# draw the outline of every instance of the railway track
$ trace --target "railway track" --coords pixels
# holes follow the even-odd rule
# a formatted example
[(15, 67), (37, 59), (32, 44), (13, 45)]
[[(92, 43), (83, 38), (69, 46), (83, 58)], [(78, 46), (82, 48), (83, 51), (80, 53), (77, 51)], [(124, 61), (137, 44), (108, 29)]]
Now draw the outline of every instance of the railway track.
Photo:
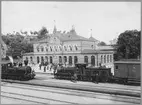
[(19, 94), (10, 92), (7, 92), (1, 91), (1, 96), (5, 97), (12, 98), (16, 99), (21, 100), (32, 102), (40, 104), (51, 104), (53, 102), (57, 104), (79, 104), (77, 103), (69, 102), (57, 100), (48, 98), (43, 98), (30, 95)]
[[(35, 95), (27, 94), (16, 93), (12, 91), (7, 91), (3, 88), (7, 88), (7, 90), (10, 88), (14, 89), (12, 90), (20, 89), (22, 92), (22, 90), (26, 90), (35, 91), (40, 93), (40, 92), (44, 93), (53, 94), (63, 95), (70, 96), (83, 97), (88, 98), (108, 100), (115, 101), (119, 103), (119, 102), (130, 103), (139, 104), (140, 102), (140, 98), (136, 97), (130, 97), (126, 96), (114, 95), (98, 93), (82, 91), (73, 90), (67, 89), (63, 89), (47, 87), (36, 86), (26, 85), (17, 84), (14, 86), (8, 83), (4, 83), (3, 85), (2, 83), (2, 86), (1, 90), (2, 96), (7, 97), (11, 97), (9, 96), (13, 97), (16, 96), (17, 98), (22, 97), (22, 99), (26, 100), (30, 99), (32, 99), (28, 101), (33, 101), (34, 99), (35, 103), (38, 103), (45, 104), (52, 102), (60, 103), (65, 104), (63, 103), (68, 104), (78, 104), (77, 102), (67, 101), (59, 99), (57, 100), (56, 98), (56, 100), (50, 97), (51, 98), (43, 97), (44, 96), (39, 97)], [(37, 102), (35, 101), (39, 100), (39, 102)], [(27, 98), (24, 97), (29, 97)], [(44, 102), (46, 103), (43, 103)]]
[(139, 88), (135, 87), (126, 86), (125, 88), (121, 86), (122, 87), (118, 86), (118, 88), (116, 88), (117, 86), (116, 84), (116, 87), (104, 86), (105, 85), (100, 86), (102, 85), (95, 85), (91, 84), (87, 85), (86, 83), (86, 85), (79, 83), (74, 83), (70, 82), (70, 83), (66, 81), (65, 82), (63, 81), (58, 81), (60, 82), (56, 81), (57, 82), (50, 80), (52, 81), (48, 80), (42, 81), (34, 80), (29, 82), (27, 81), (21, 81), (23, 82), (19, 81), (7, 80), (1, 80), (4, 82), (15, 83), (24, 84), (35, 85), (35, 86), (39, 85), (45, 87), (43, 86), (48, 87), (63, 88), (69, 89), (73, 89), (79, 91), (77, 90), (84, 91), (98, 92), (100, 93), (120, 95), (124, 96), (124, 95), (126, 96), (141, 97), (141, 96), (140, 92), (141, 93)]

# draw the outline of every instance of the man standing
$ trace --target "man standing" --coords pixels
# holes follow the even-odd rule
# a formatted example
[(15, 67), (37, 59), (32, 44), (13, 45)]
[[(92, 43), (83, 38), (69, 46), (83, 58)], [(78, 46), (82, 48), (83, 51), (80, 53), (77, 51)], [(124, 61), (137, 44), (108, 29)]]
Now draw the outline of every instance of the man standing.
[(44, 72), (46, 72), (46, 62), (43, 63), (44, 68)]
[(28, 65), (28, 60), (24, 60), (25, 67), (26, 66)]

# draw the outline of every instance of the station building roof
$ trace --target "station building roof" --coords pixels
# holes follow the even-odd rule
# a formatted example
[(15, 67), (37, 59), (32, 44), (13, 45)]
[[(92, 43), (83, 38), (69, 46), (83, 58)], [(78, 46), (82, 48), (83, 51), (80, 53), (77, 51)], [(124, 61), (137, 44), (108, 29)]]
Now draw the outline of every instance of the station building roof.
[(138, 59), (121, 59), (123, 60), (116, 61), (113, 63), (118, 64), (140, 64), (140, 60)]

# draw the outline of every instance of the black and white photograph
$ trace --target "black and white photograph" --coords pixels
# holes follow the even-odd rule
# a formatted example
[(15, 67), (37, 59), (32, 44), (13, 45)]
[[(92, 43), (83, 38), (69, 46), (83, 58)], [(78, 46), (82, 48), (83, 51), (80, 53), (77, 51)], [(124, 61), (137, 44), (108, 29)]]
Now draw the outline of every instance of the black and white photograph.
[(141, 104), (141, 70), (140, 66), (141, 56), (141, 2), (137, 1), (100, 1), (39, 1), (5, 1), (1, 1), (1, 33), (0, 37), (1, 67), (1, 104), (48, 104), (99, 104)]

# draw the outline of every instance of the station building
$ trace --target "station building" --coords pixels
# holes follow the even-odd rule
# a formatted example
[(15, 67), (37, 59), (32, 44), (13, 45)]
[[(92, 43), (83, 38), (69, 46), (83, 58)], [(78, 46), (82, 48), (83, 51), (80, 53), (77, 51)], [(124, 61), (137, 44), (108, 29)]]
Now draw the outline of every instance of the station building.
[(74, 66), (75, 63), (87, 63), (89, 67), (90, 66), (94, 67), (98, 67), (101, 62), (101, 64), (102, 66), (111, 67), (113, 71), (113, 59), (114, 49), (110, 46), (98, 46), (99, 41), (92, 37), (88, 38), (83, 37), (77, 34), (74, 28), (72, 28), (69, 32), (65, 33), (61, 33), (60, 31), (57, 31), (55, 26), (52, 34), (48, 34), (45, 38), (34, 42), (33, 47), (34, 49), (32, 53), (25, 53), (23, 57), (23, 60), (28, 59), (30, 63), (31, 62), (35, 62), (33, 63), (38, 64), (42, 61), (46, 61), (50, 63), (60, 63), (65, 64), (69, 66)]

